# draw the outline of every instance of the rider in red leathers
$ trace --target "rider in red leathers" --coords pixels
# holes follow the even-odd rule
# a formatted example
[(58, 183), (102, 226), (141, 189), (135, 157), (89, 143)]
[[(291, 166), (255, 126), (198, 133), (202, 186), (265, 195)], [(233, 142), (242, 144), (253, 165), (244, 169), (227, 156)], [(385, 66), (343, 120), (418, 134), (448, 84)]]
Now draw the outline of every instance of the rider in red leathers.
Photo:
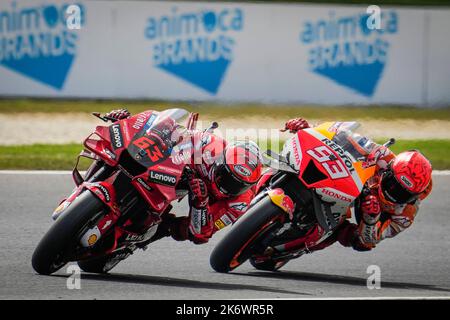
[[(189, 240), (197, 244), (206, 243), (215, 232), (233, 223), (246, 212), (254, 196), (255, 186), (261, 175), (262, 167), (259, 147), (252, 141), (228, 143), (221, 138), (207, 131), (195, 131), (192, 136), (192, 156), (190, 166), (193, 170), (188, 183), (189, 191), (189, 216), (176, 217), (172, 214), (168, 215), (168, 219), (162, 223), (160, 230), (154, 238), (159, 238), (170, 235), (177, 241)], [(113, 120), (119, 120), (129, 117), (130, 113), (124, 109), (111, 111), (104, 117)]]
[[(432, 168), (430, 163), (420, 152), (415, 150), (403, 152), (396, 156), (387, 148), (376, 144), (367, 157), (366, 163), (369, 165), (376, 164), (376, 173), (366, 184), (365, 190), (355, 202), (355, 214), (358, 224), (353, 224), (346, 219), (334, 234), (323, 242), (308, 249), (312, 251), (323, 249), (337, 241), (347, 247), (351, 247), (358, 251), (367, 251), (373, 249), (381, 241), (387, 238), (392, 238), (410, 226), (413, 222), (419, 208), (420, 202), (428, 196), (432, 189), (432, 181), (431, 176)], [(293, 133), (310, 127), (307, 121), (301, 118), (289, 120), (285, 125), (285, 129)], [(320, 234), (320, 230), (316, 230), (308, 235), (308, 242), (313, 243)], [(293, 244), (286, 244), (287, 248)]]
[(170, 228), (172, 237), (177, 240), (184, 240), (189, 239), (198, 244), (207, 242), (212, 235), (219, 230), (233, 223), (246, 212), (254, 196), (255, 186), (261, 175), (262, 165), (260, 161), (259, 148), (253, 142), (238, 142), (229, 144), (222, 139), (208, 132), (198, 132), (193, 135), (194, 147), (194, 154), (193, 165), (196, 177), (192, 178), (189, 182), (191, 192), (189, 201), (190, 205), (190, 213), (188, 217), (178, 217), (176, 223)]

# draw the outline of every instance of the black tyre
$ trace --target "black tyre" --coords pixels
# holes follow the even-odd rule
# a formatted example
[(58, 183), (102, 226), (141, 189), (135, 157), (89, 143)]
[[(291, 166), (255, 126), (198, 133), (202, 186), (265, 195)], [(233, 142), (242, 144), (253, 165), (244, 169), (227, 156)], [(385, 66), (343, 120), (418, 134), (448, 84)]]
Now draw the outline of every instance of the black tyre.
[(86, 260), (78, 261), (78, 264), (81, 269), (86, 272), (93, 273), (107, 273), (110, 269), (111, 271), (112, 267), (109, 267), (108, 264), (111, 258), (110, 255), (106, 255), (108, 256), (99, 257), (91, 259)]
[(288, 262), (288, 260), (278, 261), (271, 260), (271, 259), (260, 262), (257, 262), (257, 260), (253, 258), (250, 258), (250, 262), (252, 266), (258, 270), (271, 271), (276, 271), (278, 270)]
[(270, 198), (266, 197), (253, 206), (230, 230), (214, 249), (210, 257), (210, 263), (213, 269), (218, 272), (229, 272), (249, 259), (254, 252), (252, 250), (254, 245), (264, 238), (266, 233), (280, 226), (276, 221), (285, 213), (271, 202)]
[(37, 273), (47, 275), (55, 272), (64, 266), (68, 261), (65, 260), (65, 256), (72, 246), (75, 247), (78, 241), (77, 236), (82, 229), (89, 221), (92, 218), (105, 208), (103, 203), (89, 191), (85, 191), (79, 196), (73, 202), (61, 215), (54, 223), (41, 240), (35, 250), (32, 257), (32, 266)]

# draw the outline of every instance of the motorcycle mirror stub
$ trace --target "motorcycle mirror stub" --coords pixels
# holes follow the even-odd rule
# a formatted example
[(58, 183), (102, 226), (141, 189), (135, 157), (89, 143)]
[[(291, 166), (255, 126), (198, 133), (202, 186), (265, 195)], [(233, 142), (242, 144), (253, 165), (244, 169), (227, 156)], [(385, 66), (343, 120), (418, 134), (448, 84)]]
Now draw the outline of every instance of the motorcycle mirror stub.
[(387, 148), (388, 148), (396, 143), (396, 139), (394, 138), (390, 138), (383, 146)]

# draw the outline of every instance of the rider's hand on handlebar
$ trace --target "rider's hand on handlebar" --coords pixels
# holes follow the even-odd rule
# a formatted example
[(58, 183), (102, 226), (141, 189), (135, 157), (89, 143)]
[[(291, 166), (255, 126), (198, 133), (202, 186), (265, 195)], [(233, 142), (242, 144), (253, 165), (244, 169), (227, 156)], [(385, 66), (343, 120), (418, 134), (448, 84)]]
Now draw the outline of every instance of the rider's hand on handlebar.
[(361, 206), (362, 213), (362, 217), (364, 221), (367, 225), (373, 225), (378, 222), (379, 218), (380, 218), (381, 210), (379, 201), (377, 197), (373, 195), (369, 195), (364, 198), (364, 199)]
[(368, 155), (365, 162), (364, 161), (363, 167), (369, 167), (374, 165), (378, 165), (380, 160), (387, 156), (390, 152), (388, 148), (382, 145), (375, 147)]
[(116, 109), (118, 110), (113, 110), (105, 114), (104, 117), (105, 118), (114, 122), (127, 118), (131, 115), (129, 111), (126, 109)]
[(206, 185), (202, 179), (196, 178), (194, 178), (189, 181), (189, 187), (191, 191), (193, 197), (194, 205), (198, 208), (205, 207), (207, 204), (209, 199), (208, 195), (208, 191)]
[(294, 133), (300, 130), (310, 128), (310, 126), (306, 119), (300, 118), (296, 118), (290, 120), (285, 123), (285, 129), (282, 131), (286, 131), (288, 130), (292, 133)]

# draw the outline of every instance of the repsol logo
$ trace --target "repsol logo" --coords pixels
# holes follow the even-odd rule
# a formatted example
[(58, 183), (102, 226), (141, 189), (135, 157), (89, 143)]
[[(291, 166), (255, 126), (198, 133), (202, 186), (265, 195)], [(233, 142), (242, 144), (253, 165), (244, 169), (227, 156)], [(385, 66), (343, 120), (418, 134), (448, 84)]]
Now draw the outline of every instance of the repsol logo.
[(155, 183), (161, 184), (169, 186), (175, 186), (177, 181), (176, 177), (168, 174), (155, 171), (150, 171), (149, 176), (149, 180)]
[(355, 170), (353, 166), (353, 162), (348, 156), (344, 150), (339, 145), (332, 141), (326, 138), (322, 139), (322, 140), (325, 144), (336, 152), (337, 152), (350, 172), (351, 173), (353, 173)]
[(118, 149), (123, 147), (123, 140), (120, 129), (120, 125), (116, 124), (118, 125), (112, 125), (110, 130), (112, 141), (113, 139), (113, 145), (114, 149)]

